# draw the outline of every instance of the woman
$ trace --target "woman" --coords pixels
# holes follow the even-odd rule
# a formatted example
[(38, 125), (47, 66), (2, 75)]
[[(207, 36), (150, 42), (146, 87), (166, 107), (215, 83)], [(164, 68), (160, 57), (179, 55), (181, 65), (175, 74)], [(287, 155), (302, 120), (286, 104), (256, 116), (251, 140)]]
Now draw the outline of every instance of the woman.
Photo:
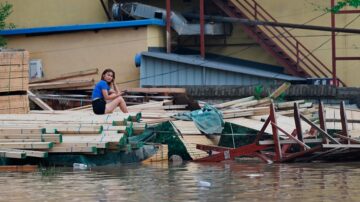
[[(119, 107), (122, 112), (124, 113), (128, 113), (126, 103), (122, 97), (121, 96), (123, 93), (119, 91), (115, 83), (115, 72), (111, 69), (105, 69), (102, 74), (101, 79), (95, 86), (92, 93), (92, 104), (93, 110), (95, 114), (103, 114), (112, 113), (116, 107)], [(113, 87), (113, 89), (110, 88)]]

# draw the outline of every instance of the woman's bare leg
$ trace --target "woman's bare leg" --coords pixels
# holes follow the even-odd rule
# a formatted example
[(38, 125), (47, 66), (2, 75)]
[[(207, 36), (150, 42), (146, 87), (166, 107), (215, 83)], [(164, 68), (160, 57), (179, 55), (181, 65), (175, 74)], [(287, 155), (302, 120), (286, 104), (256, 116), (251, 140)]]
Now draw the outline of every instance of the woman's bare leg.
[(111, 113), (113, 112), (115, 108), (119, 106), (120, 110), (124, 113), (128, 113), (128, 112), (127, 108), (126, 103), (122, 97), (117, 97), (117, 98), (106, 104), (105, 113)]

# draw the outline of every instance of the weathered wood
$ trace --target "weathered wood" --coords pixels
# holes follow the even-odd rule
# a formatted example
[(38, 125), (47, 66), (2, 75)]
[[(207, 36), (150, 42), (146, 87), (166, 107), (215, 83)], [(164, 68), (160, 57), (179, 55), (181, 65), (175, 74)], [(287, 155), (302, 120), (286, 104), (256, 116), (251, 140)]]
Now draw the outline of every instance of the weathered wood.
[(22, 166), (15, 165), (17, 166), (13, 165), (9, 165), (5, 166), (0, 166), (0, 172), (34, 172), (38, 170), (38, 166), (36, 165), (20, 165)]
[(94, 85), (94, 80), (90, 79), (91, 80), (86, 80), (68, 81), (57, 81), (53, 82), (39, 83), (29, 84), (29, 88), (32, 89), (60, 89), (77, 87), (92, 86)]
[(224, 108), (229, 107), (236, 104), (250, 101), (252, 101), (256, 98), (254, 96), (250, 96), (250, 97), (243, 98), (227, 102), (215, 105), (216, 108), (220, 109)]
[(53, 111), (54, 111), (51, 107), (44, 102), (34, 94), (30, 91), (28, 90), (27, 92), (30, 100), (37, 104), (38, 106), (44, 110)]
[(138, 93), (146, 93), (150, 94), (157, 93), (174, 94), (182, 94), (186, 93), (186, 89), (184, 88), (120, 88), (120, 91), (125, 91), (125, 90), (129, 92)]
[(48, 149), (52, 147), (53, 145), (53, 143), (51, 142), (28, 142), (18, 143), (14, 142), (16, 143), (0, 143), (0, 148), (5, 148), (22, 149)]
[(274, 99), (278, 97), (279, 96), (289, 88), (291, 84), (286, 82), (286, 83), (283, 84), (270, 95), (269, 98)]
[(7, 158), (11, 158), (22, 159), (26, 158), (26, 154), (25, 152), (15, 151), (5, 151), (0, 148), (0, 157)]

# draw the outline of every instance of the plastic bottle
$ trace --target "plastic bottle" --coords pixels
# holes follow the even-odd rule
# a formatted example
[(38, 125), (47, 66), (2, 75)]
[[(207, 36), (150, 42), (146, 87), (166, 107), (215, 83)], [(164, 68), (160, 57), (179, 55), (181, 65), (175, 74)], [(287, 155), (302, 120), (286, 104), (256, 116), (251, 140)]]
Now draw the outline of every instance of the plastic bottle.
[(73, 163), (73, 168), (75, 169), (79, 169), (84, 170), (88, 168), (89, 167), (85, 164), (79, 163)]
[(199, 181), (198, 184), (198, 186), (203, 187), (211, 187), (211, 183), (206, 181)]

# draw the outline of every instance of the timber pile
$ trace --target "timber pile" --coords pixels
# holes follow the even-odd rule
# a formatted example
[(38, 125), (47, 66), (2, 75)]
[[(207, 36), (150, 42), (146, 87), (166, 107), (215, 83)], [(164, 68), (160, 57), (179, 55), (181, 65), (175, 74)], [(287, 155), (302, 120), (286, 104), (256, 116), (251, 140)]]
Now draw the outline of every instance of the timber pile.
[(2, 157), (11, 158), (17, 158), (21, 159), (27, 157), (44, 158), (53, 153), (79, 153), (87, 155), (90, 154), (95, 155), (107, 150), (120, 150), (135, 147), (132, 145), (127, 145), (125, 138), (128, 135), (133, 135), (135, 129), (142, 132), (147, 125), (141, 124), (132, 124), (128, 120), (136, 120), (138, 115), (136, 113), (124, 114), (115, 113), (110, 115), (105, 115), (99, 116), (84, 112), (63, 112), (59, 113), (55, 112), (39, 113), (33, 112), (32, 114), (22, 115), (0, 115), (0, 152)]
[(29, 69), (29, 53), (26, 51), (4, 50), (0, 52), (0, 114), (17, 113), (27, 113), (29, 110), (29, 102), (26, 93), (28, 89)]

